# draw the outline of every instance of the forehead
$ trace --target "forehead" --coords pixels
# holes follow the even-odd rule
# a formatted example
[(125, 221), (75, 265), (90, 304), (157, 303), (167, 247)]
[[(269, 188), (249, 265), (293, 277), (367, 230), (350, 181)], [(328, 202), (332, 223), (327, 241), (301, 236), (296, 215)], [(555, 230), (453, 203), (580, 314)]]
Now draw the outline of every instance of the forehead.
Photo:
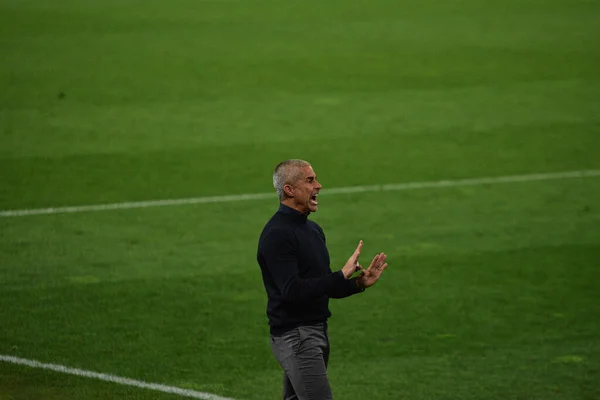
[(310, 166), (305, 166), (301, 168), (302, 176), (303, 179), (311, 177), (315, 177), (316, 175), (312, 167), (312, 166), (308, 165)]

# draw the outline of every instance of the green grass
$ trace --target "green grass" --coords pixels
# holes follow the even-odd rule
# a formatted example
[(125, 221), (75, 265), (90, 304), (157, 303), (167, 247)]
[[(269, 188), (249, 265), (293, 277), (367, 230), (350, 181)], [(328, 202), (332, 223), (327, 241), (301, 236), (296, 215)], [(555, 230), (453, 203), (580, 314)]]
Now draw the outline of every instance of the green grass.
[[(330, 380), (337, 400), (456, 399), (600, 399), (600, 271), (600, 181), (598, 177), (347, 195), (326, 195), (329, 187), (600, 169), (600, 28), (597, 23), (598, 1), (419, 1), (365, 0), (318, 2), (238, 1), (27, 1), (5, 0), (0, 5), (0, 210), (270, 191), (270, 172), (277, 162), (294, 156), (310, 160), (325, 187), (315, 219), (326, 231), (334, 269), (342, 265), (360, 238), (364, 240), (366, 257), (385, 250), (391, 263), (384, 279), (365, 294), (332, 303)], [(269, 350), (265, 310), (266, 297), (255, 258), (258, 234), (278, 204), (274, 201), (254, 201), (0, 219), (0, 353), (249, 400), (279, 399), (281, 373)], [(176, 399), (170, 395), (0, 362), (0, 399)]]

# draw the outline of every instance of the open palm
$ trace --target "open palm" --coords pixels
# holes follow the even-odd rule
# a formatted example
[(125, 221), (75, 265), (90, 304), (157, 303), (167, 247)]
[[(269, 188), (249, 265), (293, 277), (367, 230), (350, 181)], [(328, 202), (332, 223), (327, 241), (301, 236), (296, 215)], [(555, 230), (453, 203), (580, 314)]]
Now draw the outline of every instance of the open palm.
[(388, 264), (385, 262), (387, 257), (384, 253), (380, 253), (375, 256), (370, 265), (367, 269), (363, 269), (361, 275), (357, 279), (360, 287), (367, 288), (375, 284), (379, 279), (384, 270), (387, 268)]

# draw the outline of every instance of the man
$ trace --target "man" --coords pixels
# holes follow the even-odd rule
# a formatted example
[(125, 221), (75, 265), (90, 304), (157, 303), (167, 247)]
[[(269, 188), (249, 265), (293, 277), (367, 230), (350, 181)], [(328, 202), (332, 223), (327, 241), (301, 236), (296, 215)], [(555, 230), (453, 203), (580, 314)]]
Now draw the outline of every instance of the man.
[[(309, 214), (318, 210), (318, 195), (322, 187), (309, 163), (302, 160), (288, 160), (277, 165), (273, 177), (273, 183), (280, 200), (280, 208), (265, 225), (259, 240), (257, 257), (268, 297), (267, 312), (270, 328), (272, 352), (284, 371), (283, 400), (333, 400), (327, 374), (327, 367), (330, 349), (327, 328), (327, 321), (331, 314), (328, 308), (329, 298), (343, 298), (363, 291), (377, 282), (387, 266), (385, 253), (377, 254), (367, 270), (360, 267), (358, 260), (363, 244), (362, 240), (343, 268), (334, 273), (330, 268), (330, 260), (323, 231), (319, 225), (308, 219)], [(359, 277), (351, 278), (357, 270), (361, 270)]]

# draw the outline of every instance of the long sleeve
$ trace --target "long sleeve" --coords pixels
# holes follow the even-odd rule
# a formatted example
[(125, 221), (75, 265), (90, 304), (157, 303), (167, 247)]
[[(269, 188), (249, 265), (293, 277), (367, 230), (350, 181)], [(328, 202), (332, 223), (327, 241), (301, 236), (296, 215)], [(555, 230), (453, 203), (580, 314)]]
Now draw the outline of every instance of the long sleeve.
[[(339, 299), (351, 296), (351, 295), (363, 292), (365, 289), (359, 289), (356, 282), (356, 278), (352, 278), (348, 280), (345, 280), (343, 284), (338, 285), (334, 288), (328, 294), (330, 298)], [(324, 242), (326, 242), (325, 234), (320, 226), (316, 225), (317, 228)]]
[(265, 239), (265, 247), (262, 252), (264, 263), (276, 286), (285, 300), (293, 303), (297, 303), (322, 297), (326, 295), (330, 297), (344, 297), (348, 295), (348, 282), (341, 271), (333, 272), (317, 278), (299, 278), (297, 244), (292, 232), (288, 230), (273, 230)]
[(337, 290), (329, 293), (329, 297), (337, 299), (345, 298), (358, 293), (362, 293), (365, 289), (362, 289), (358, 287), (356, 282), (357, 278), (352, 278), (348, 280), (345, 280), (344, 285), (337, 286)]

